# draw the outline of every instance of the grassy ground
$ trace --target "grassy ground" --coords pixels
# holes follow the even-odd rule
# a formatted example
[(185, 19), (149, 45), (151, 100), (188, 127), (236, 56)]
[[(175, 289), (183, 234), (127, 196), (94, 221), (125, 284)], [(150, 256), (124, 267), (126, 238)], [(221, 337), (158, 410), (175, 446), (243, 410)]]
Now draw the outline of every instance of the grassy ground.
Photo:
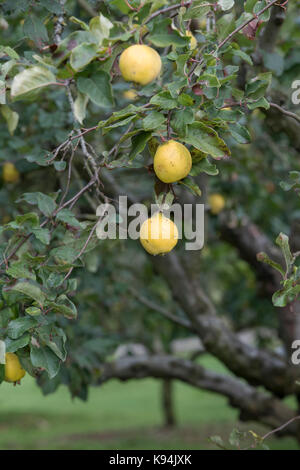
[[(1, 385), (0, 398), (0, 449), (167, 449), (210, 449), (215, 447), (208, 442), (208, 437), (217, 434), (226, 438), (234, 427), (257, 430), (256, 426), (250, 423), (242, 426), (237, 422), (237, 412), (228, 407), (225, 399), (214, 394), (196, 390), (183, 384), (176, 383), (175, 389), (176, 409), (178, 420), (178, 427), (173, 431), (163, 430), (161, 426), (160, 399), (160, 383), (154, 380), (132, 381), (127, 383), (111, 382), (100, 388), (91, 390), (89, 401), (84, 403), (77, 400), (72, 402), (66, 389), (62, 387), (53, 395), (44, 397), (31, 378), (26, 376), (21, 386), (14, 387), (10, 384)], [(274, 439), (267, 442), (272, 449), (298, 449), (296, 442), (292, 439)], [(219, 365), (210, 358), (203, 358), (206, 364), (215, 369), (220, 369)]]

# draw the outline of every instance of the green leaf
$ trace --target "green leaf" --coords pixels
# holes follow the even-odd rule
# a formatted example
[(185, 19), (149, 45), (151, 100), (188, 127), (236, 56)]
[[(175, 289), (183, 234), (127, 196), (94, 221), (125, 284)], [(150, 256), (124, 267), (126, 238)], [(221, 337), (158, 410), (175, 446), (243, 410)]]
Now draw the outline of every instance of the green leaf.
[(234, 22), (235, 16), (231, 13), (223, 15), (218, 19), (217, 24), (217, 36), (219, 41), (221, 41), (231, 33), (235, 28), (235, 20)]
[[(0, 328), (6, 328), (10, 320), (14, 317), (14, 313), (12, 309), (8, 307), (4, 308), (5, 309), (0, 310)], [(5, 297), (5, 294), (4, 295)]]
[(240, 431), (237, 429), (233, 429), (230, 434), (229, 439), (229, 444), (232, 446), (236, 447), (240, 447), (241, 443), (241, 439), (243, 438), (244, 433)]
[(188, 178), (182, 179), (184, 180), (179, 181), (179, 183), (187, 187), (193, 194), (197, 196), (201, 196), (202, 194), (202, 192), (198, 185), (193, 181), (193, 179), (186, 177)]
[(147, 114), (147, 115), (143, 120), (143, 127), (145, 131), (156, 129), (160, 127), (165, 123), (166, 119), (164, 115), (163, 114), (156, 111), (152, 111)]
[(81, 223), (77, 220), (73, 213), (68, 209), (61, 209), (56, 216), (56, 220), (63, 222), (73, 227), (79, 228), (83, 228), (82, 227)]
[(125, 118), (129, 116), (134, 116), (138, 114), (139, 112), (143, 111), (143, 107), (138, 107), (134, 105), (131, 104), (126, 107), (122, 109), (119, 111), (114, 112), (106, 121), (99, 121), (98, 126), (98, 128), (108, 127), (110, 124), (121, 119)]
[(188, 20), (193, 19), (195, 18), (199, 20), (200, 19), (204, 16), (210, 11), (210, 7), (206, 4), (209, 3), (205, 0), (197, 0), (192, 3), (192, 4), (183, 15), (183, 20)]
[(145, 147), (147, 142), (151, 137), (151, 132), (142, 132), (132, 138), (132, 148), (129, 156), (129, 160), (132, 160), (139, 154), (143, 151)]
[(180, 77), (179, 79), (169, 83), (167, 85), (168, 90), (170, 91), (171, 97), (176, 99), (181, 89), (187, 85), (187, 77)]
[(166, 18), (159, 21), (155, 21), (153, 25), (153, 29), (149, 35), (148, 38), (155, 46), (160, 47), (169, 47), (167, 46), (183, 47), (189, 45), (190, 39), (186, 37), (180, 35), (179, 31), (173, 29), (169, 32), (169, 27), (172, 22), (170, 18)]
[(39, 219), (36, 213), (28, 213), (26, 214), (21, 216), (21, 215), (16, 217), (15, 220), (7, 224), (6, 226), (13, 229), (27, 228), (31, 230), (34, 228), (39, 228)]
[(32, 363), (34, 367), (41, 368), (46, 370), (50, 378), (52, 378), (56, 376), (59, 370), (60, 366), (60, 359), (53, 352), (48, 346), (42, 347), (38, 347), (31, 345), (30, 352), (30, 358)]
[(24, 70), (15, 76), (12, 82), (11, 89), (11, 94), (12, 98), (16, 99), (20, 99), (32, 97), (36, 93), (42, 88), (50, 85), (56, 82), (56, 78), (52, 72), (48, 69), (39, 65), (37, 65)]
[(81, 125), (82, 125), (86, 115), (86, 109), (89, 99), (87, 95), (83, 93), (79, 92), (78, 91), (74, 104), (74, 113), (75, 117)]
[(54, 289), (55, 289), (61, 285), (64, 280), (64, 274), (61, 274), (57, 272), (52, 272), (46, 281), (46, 286), (49, 290)]
[[(6, 54), (7, 55), (13, 59), (14, 59), (18, 60), (20, 57), (18, 53), (15, 50), (8, 46), (0, 45), (0, 53)], [(9, 62), (6, 62), (8, 63), (2, 65), (1, 68), (2, 71), (2, 67), (8, 64)], [(1, 73), (5, 76), (7, 74), (5, 73)], [(11, 60), (10, 62), (13, 63)]]
[(244, 8), (245, 12), (252, 13), (253, 11), (253, 9), (255, 5), (258, 1), (259, 0), (246, 0), (245, 5), (244, 3)]
[(29, 333), (26, 333), (17, 339), (12, 339), (7, 337), (5, 340), (6, 347), (6, 351), (9, 352), (13, 353), (26, 346), (29, 344), (30, 340), (31, 337)]
[(224, 141), (220, 138), (215, 130), (208, 126), (200, 122), (196, 121), (188, 126), (187, 136), (183, 137), (183, 141), (193, 146), (204, 153), (209, 154), (214, 158), (218, 159), (230, 156), (230, 151)]
[(39, 209), (45, 216), (50, 217), (56, 208), (56, 204), (54, 200), (50, 197), (43, 193), (39, 192), (35, 192), (33, 193), (24, 193), (21, 198), (16, 202), (18, 202), (23, 200), (32, 205), (37, 205)]
[(32, 316), (37, 316), (41, 314), (41, 310), (39, 308), (35, 307), (29, 307), (25, 309), (26, 313), (27, 313)]
[(284, 278), (285, 272), (281, 265), (278, 263), (272, 260), (266, 253), (262, 252), (261, 252), (257, 254), (257, 260), (261, 262), (265, 263), (269, 265), (274, 269), (280, 272)]
[(61, 361), (65, 361), (67, 353), (65, 347), (66, 338), (65, 334), (62, 329), (47, 325), (47, 326), (38, 329), (38, 340), (41, 346), (45, 346), (44, 345), (48, 346)]
[(133, 115), (127, 117), (126, 118), (118, 121), (114, 123), (104, 127), (102, 132), (103, 134), (104, 135), (112, 129), (117, 127), (121, 127), (126, 125), (137, 118), (137, 116)]
[(88, 78), (83, 77), (79, 77), (77, 84), (78, 84), (78, 88), (81, 93), (85, 93), (95, 104), (101, 107), (110, 107), (114, 104), (113, 101), (112, 91), (110, 83), (110, 75), (103, 71), (99, 71)]
[(251, 138), (250, 134), (246, 127), (239, 125), (241, 124), (235, 123), (237, 124), (229, 124), (229, 129), (231, 134), (236, 141), (241, 144), (246, 144), (250, 143), (251, 139)]
[(24, 260), (28, 266), (29, 267), (34, 267), (34, 268), (38, 267), (45, 262), (46, 258), (46, 256), (33, 256), (28, 252), (24, 252), (22, 255), (22, 260)]
[(215, 87), (219, 88), (221, 85), (219, 80), (216, 75), (211, 74), (207, 73), (205, 73), (200, 76), (199, 76), (198, 80), (201, 81), (205, 82), (205, 84), (209, 87)]
[(52, 13), (58, 15), (63, 13), (63, 9), (58, 0), (50, 0), (52, 1), (46, 0), (39, 0), (40, 4), (45, 8)]
[(168, 110), (169, 110), (173, 109), (177, 107), (177, 100), (171, 97), (171, 95), (168, 91), (164, 91), (155, 95), (151, 98), (150, 103), (158, 106), (163, 109)]
[(60, 172), (65, 170), (66, 168), (66, 162), (64, 161), (56, 161), (56, 159), (53, 163), (53, 165), (56, 171)]
[(18, 281), (14, 286), (10, 287), (10, 290), (19, 292), (23, 294), (27, 297), (33, 299), (38, 302), (39, 305), (43, 306), (45, 299), (45, 295), (42, 291), (38, 284), (33, 283), (33, 281)]
[[(251, 13), (243, 12), (238, 18), (235, 23), (235, 26), (238, 27), (239, 27), (245, 22), (253, 19), (253, 15)], [(242, 34), (242, 31), (239, 32)]]
[(49, 41), (47, 30), (40, 18), (32, 14), (25, 16), (24, 27), (24, 32), (25, 36), (26, 36), (33, 41), (40, 47)]
[(260, 98), (260, 99), (253, 101), (253, 102), (248, 100), (247, 103), (247, 107), (251, 110), (253, 110), (260, 107), (265, 109), (269, 109), (270, 108), (270, 104), (268, 102), (265, 98)]
[(234, 6), (234, 0), (218, 0), (217, 2), (219, 6), (220, 6), (222, 11), (226, 11), (230, 9)]
[(185, 110), (181, 110), (173, 112), (171, 120), (171, 126), (179, 136), (184, 136), (186, 133), (188, 123), (189, 124), (193, 123), (194, 119), (194, 113), (192, 109), (183, 109)]
[(75, 319), (77, 316), (77, 309), (73, 302), (65, 295), (63, 294), (58, 297), (58, 299), (54, 302), (48, 302), (46, 307), (50, 307), (53, 312), (61, 314), (67, 318), (70, 319)]
[(1, 107), (1, 111), (2, 115), (6, 121), (7, 123), (8, 129), (10, 134), (13, 135), (15, 130), (17, 127), (19, 119), (19, 114), (16, 112), (12, 111), (10, 107), (6, 105), (2, 105)]
[[(65, 244), (51, 250), (50, 255), (54, 257), (57, 262), (66, 266), (72, 264), (77, 259), (78, 255), (85, 245), (85, 253), (95, 248), (98, 242), (96, 235), (92, 236), (87, 246), (86, 245), (87, 239), (90, 235), (91, 227), (92, 229), (93, 223), (89, 224), (86, 224), (86, 228), (80, 232), (80, 236), (78, 238), (78, 234), (75, 238), (73, 235), (68, 234), (68, 242)], [(82, 266), (82, 262), (78, 261), (78, 266)], [(54, 269), (57, 271), (57, 268)]]
[(109, 38), (110, 32), (110, 31), (113, 27), (113, 25), (110, 20), (100, 13), (100, 15), (95, 17), (91, 19), (89, 24), (89, 28), (92, 34), (96, 36), (98, 41), (98, 45), (102, 44), (103, 40)]
[(48, 245), (50, 242), (50, 238), (51, 238), (49, 229), (44, 228), (32, 228), (32, 232), (35, 237), (42, 243), (46, 245)]
[(73, 49), (70, 56), (70, 64), (73, 70), (78, 71), (82, 69), (97, 57), (98, 46), (94, 44), (82, 43)]
[(8, 326), (7, 333), (8, 337), (14, 340), (20, 338), (25, 332), (34, 327), (37, 326), (38, 322), (37, 320), (31, 317), (21, 317), (17, 319), (11, 321)]
[(300, 290), (300, 285), (298, 284), (299, 285), (285, 287), (285, 288), (274, 293), (272, 297), (272, 301), (274, 306), (279, 307), (284, 307), (288, 304), (292, 302), (299, 296)]
[[(253, 13), (256, 14), (269, 4), (269, 0), (261, 0), (263, 1), (258, 1), (255, 5), (253, 9)], [(269, 8), (259, 17), (261, 21), (269, 21), (270, 17), (270, 8)]]
[(126, 14), (130, 12), (130, 8), (128, 7), (124, 1), (125, 0), (111, 0), (111, 4), (118, 8), (122, 13)]
[(270, 72), (265, 72), (267, 73), (262, 73), (253, 78), (246, 86), (246, 95), (250, 97), (251, 99), (256, 100), (264, 97), (266, 91), (272, 80), (272, 73)]
[(253, 62), (250, 56), (246, 53), (240, 49), (232, 48), (230, 52), (232, 52), (232, 54), (238, 57), (239, 57), (247, 63), (252, 66), (253, 64)]
[(6, 271), (7, 274), (15, 278), (16, 279), (26, 278), (34, 280), (36, 280), (36, 276), (35, 276), (34, 272), (30, 271), (27, 266), (23, 259), (10, 264), (9, 268)]
[(206, 158), (205, 158), (195, 164), (194, 162), (190, 173), (191, 176), (196, 176), (201, 173), (205, 173), (211, 176), (213, 176), (218, 175), (219, 171), (216, 166), (215, 164), (210, 163), (208, 159)]
[(276, 244), (281, 248), (286, 264), (286, 268), (287, 272), (290, 270), (293, 263), (293, 256), (290, 250), (289, 241), (289, 237), (283, 233), (280, 233), (276, 240)]
[(224, 447), (225, 449), (223, 439), (218, 435), (214, 435), (209, 438), (209, 440), (217, 446), (223, 449)]
[(178, 97), (178, 102), (183, 106), (191, 106), (195, 103), (194, 102), (193, 98), (189, 95), (185, 93), (181, 93)]
[(79, 25), (83, 30), (88, 31), (89, 31), (89, 26), (83, 21), (73, 16), (72, 16), (68, 19), (72, 22)]

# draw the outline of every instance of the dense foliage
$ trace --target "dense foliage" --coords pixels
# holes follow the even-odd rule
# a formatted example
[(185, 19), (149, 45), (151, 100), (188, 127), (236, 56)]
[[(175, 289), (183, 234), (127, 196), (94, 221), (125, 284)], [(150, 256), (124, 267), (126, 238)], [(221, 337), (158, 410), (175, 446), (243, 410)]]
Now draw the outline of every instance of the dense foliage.
[[(287, 360), (297, 329), (281, 331), (283, 323), (277, 307), (287, 308), (291, 301), (296, 302), (299, 289), (296, 236), (289, 249), (288, 238), (283, 234), (278, 238), (284, 257), (272, 242), (280, 232), (288, 233), (298, 217), (299, 164), (295, 158), (299, 149), (299, 117), (291, 100), (292, 84), (299, 76), (299, 5), (264, 0), (221, 0), (212, 3), (202, 0), (177, 3), (170, 0), (55, 1), (11, 0), (0, 3), (0, 109), (2, 117), (0, 157), (3, 171), (0, 191), (1, 241), (0, 382), (4, 379), (5, 352), (15, 352), (28, 373), (36, 377), (45, 394), (52, 392), (62, 383), (68, 386), (72, 395), (85, 399), (90, 385), (115, 376), (126, 379), (139, 375), (144, 366), (128, 375), (118, 372), (115, 351), (122, 344), (142, 344), (147, 356), (161, 354), (169, 357), (174, 339), (198, 335), (208, 350), (222, 360), (230, 368), (230, 354), (226, 354), (226, 345), (212, 346), (203, 326), (191, 325), (195, 319), (193, 305), (210, 297), (220, 318), (236, 332), (245, 328), (254, 328), (261, 343), (273, 356), (275, 347), (284, 346)], [(119, 194), (127, 195), (131, 203), (138, 201), (149, 205), (155, 201), (205, 202), (212, 193), (222, 194), (226, 210), (206, 211), (206, 242), (201, 252), (184, 252), (183, 242), (179, 242), (174, 254), (158, 259), (146, 255), (138, 240), (99, 240), (95, 232), (100, 218), (95, 214), (100, 202), (116, 202)], [(137, 43), (150, 45), (159, 52), (163, 65), (161, 77), (146, 86), (135, 85), (124, 81), (118, 67), (118, 59), (124, 48)], [(153, 171), (153, 156), (158, 144), (171, 138), (185, 144), (191, 151), (193, 163), (189, 176), (173, 185), (160, 183)], [(286, 377), (268, 385), (263, 369), (241, 372), (246, 363), (231, 366), (233, 371), (253, 383), (263, 385), (278, 396), (294, 393), (294, 385), (287, 390)], [(176, 256), (184, 266), (189, 292), (178, 278), (172, 279), (176, 265), (172, 256)], [(165, 376), (151, 368), (141, 375)], [(170, 377), (189, 381), (176, 370)], [(277, 278), (273, 268), (278, 270), (284, 281)], [(196, 291), (199, 284), (206, 297)], [(236, 396), (233, 405), (241, 406)], [(197, 42), (192, 44), (191, 33)]]

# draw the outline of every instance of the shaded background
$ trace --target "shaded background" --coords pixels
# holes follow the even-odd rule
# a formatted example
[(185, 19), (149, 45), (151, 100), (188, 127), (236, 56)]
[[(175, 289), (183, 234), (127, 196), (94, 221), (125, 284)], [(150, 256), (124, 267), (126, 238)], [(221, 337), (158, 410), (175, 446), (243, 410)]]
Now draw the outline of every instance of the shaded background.
[[(267, 430), (253, 423), (239, 423), (236, 411), (228, 407), (226, 399), (208, 392), (196, 390), (189, 386), (175, 382), (175, 407), (178, 424), (175, 428), (166, 428), (162, 425), (161, 396), (161, 384), (153, 379), (134, 381), (124, 384), (116, 381), (106, 384), (100, 389), (92, 389), (87, 403), (83, 403), (78, 400), (71, 401), (66, 389), (62, 387), (53, 395), (44, 397), (31, 378), (27, 377), (22, 382), (22, 386), (12, 390), (10, 384), (6, 384), (1, 388), (0, 401), (0, 449), (7, 449), (146, 449), (218, 449), (215, 445), (209, 442), (209, 436), (220, 435), (226, 441), (234, 428), (247, 431), (252, 430), (262, 433)], [(270, 438), (267, 442), (271, 449), (300, 449), (295, 440), (291, 438)], [(223, 371), (222, 366), (213, 359), (205, 356), (202, 363), (213, 369)], [(248, 437), (245, 441), (245, 448), (252, 441)]]

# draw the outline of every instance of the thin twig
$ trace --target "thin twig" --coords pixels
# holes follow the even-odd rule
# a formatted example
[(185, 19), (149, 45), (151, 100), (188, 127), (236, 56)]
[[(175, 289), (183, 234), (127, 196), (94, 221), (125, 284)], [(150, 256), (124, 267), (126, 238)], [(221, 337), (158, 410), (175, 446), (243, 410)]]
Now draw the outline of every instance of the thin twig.
[[(87, 160), (88, 163), (90, 163), (93, 170), (93, 174), (95, 179), (98, 184), (100, 184), (100, 182), (98, 174), (99, 170), (96, 163), (95, 159), (93, 157), (87, 149), (87, 146), (85, 140), (83, 136), (80, 136), (79, 139), (82, 151)], [(74, 102), (70, 88), (70, 84), (68, 84), (66, 88), (67, 92), (67, 95), (70, 105), (73, 116), (74, 122), (76, 122)], [(92, 172), (86, 164), (86, 168), (90, 176), (91, 178), (92, 176)], [(96, 191), (97, 191), (98, 186), (97, 184)]]
[(275, 108), (285, 115), (286, 115), (292, 118), (298, 122), (299, 124), (300, 122), (300, 116), (299, 116), (296, 114), (283, 108), (277, 104), (272, 102), (269, 102), (270, 106)]
[(60, 5), (62, 9), (62, 14), (61, 14), (57, 16), (54, 28), (54, 40), (55, 44), (59, 44), (61, 41), (61, 36), (63, 32), (64, 26), (64, 15), (65, 13), (64, 8), (65, 0), (59, 0)]
[(218, 42), (217, 48), (215, 52), (216, 52), (225, 44), (238, 32), (244, 28), (246, 26), (252, 21), (263, 14), (266, 11), (272, 6), (279, 1), (277, 0), (272, 0), (270, 3), (263, 8), (257, 13), (252, 16), (253, 17), (247, 20), (234, 30), (225, 38), (219, 43)]
[[(95, 211), (97, 210), (97, 205), (94, 200), (90, 197), (88, 193), (84, 193), (84, 196), (86, 199), (91, 208)], [(81, 189), (85, 186), (82, 183), (79, 172), (77, 170), (75, 166), (73, 168), (73, 172), (76, 179), (77, 184), (78, 184), (80, 189)]]
[[(102, 216), (101, 216), (94, 225), (88, 236), (86, 241), (83, 246), (78, 255), (74, 258), (73, 263), (83, 255), (94, 233), (100, 220), (101, 220)], [(63, 282), (70, 276), (74, 268), (75, 267), (71, 267), (68, 272), (64, 278)]]
[(128, 0), (124, 0), (125, 3), (128, 7), (129, 8), (133, 11), (138, 11), (137, 8), (136, 8), (131, 5), (130, 4)]
[[(263, 14), (263, 13), (276, 3), (279, 0), (272, 0), (272, 1), (257, 13), (253, 15), (250, 19), (247, 20), (225, 37), (222, 41), (218, 43), (216, 48), (212, 53), (212, 55), (216, 54), (217, 51), (230, 40), (233, 36), (244, 28), (252, 21)], [(193, 63), (189, 73), (189, 77), (192, 77), (191, 76), (199, 64), (195, 63)], [(200, 61), (200, 65), (204, 63), (203, 57)]]
[(71, 179), (72, 171), (72, 164), (75, 153), (75, 149), (73, 149), (72, 152), (69, 162), (68, 169), (68, 174), (66, 187), (63, 195), (60, 202), (60, 206), (63, 204), (66, 197), (69, 191)]
[(175, 315), (174, 315), (159, 305), (156, 304), (139, 294), (134, 288), (130, 287), (129, 288), (129, 289), (133, 296), (141, 303), (145, 305), (149, 308), (159, 313), (170, 320), (190, 330), (193, 330), (193, 327), (190, 322)]
[(57, 212), (54, 212), (54, 216), (55, 215), (62, 209), (70, 205), (70, 208), (72, 208), (80, 197), (83, 194), (92, 186), (95, 184), (96, 180), (97, 179), (92, 179), (72, 198), (61, 206)]
[(288, 421), (282, 425), (275, 429), (270, 431), (263, 436), (262, 435), (262, 440), (264, 440), (268, 438), (271, 435), (282, 430), (283, 429), (293, 422), (300, 419), (300, 416), (295, 416)]
[[(73, 207), (82, 194), (84, 194), (94, 183), (95, 185), (95, 179), (92, 179), (89, 183), (80, 190), (77, 194), (54, 211), (51, 216), (46, 219), (40, 224), (40, 228), (42, 228), (53, 218), (63, 209), (68, 206)], [(8, 256), (4, 258), (4, 259), (0, 264), (0, 266), (7, 263), (17, 252), (24, 244), (27, 240), (29, 240), (33, 233), (30, 233), (24, 237)]]
[[(143, 24), (143, 25), (148, 23), (149, 22), (154, 18), (162, 14), (168, 13), (169, 12), (175, 9), (178, 9), (182, 7), (188, 7), (192, 5), (193, 1), (194, 0), (189, 0), (189, 1), (178, 3), (165, 8), (157, 11), (152, 14), (147, 18)], [(200, 6), (212, 6), (215, 4), (211, 3), (206, 3), (208, 4), (203, 4)]]

